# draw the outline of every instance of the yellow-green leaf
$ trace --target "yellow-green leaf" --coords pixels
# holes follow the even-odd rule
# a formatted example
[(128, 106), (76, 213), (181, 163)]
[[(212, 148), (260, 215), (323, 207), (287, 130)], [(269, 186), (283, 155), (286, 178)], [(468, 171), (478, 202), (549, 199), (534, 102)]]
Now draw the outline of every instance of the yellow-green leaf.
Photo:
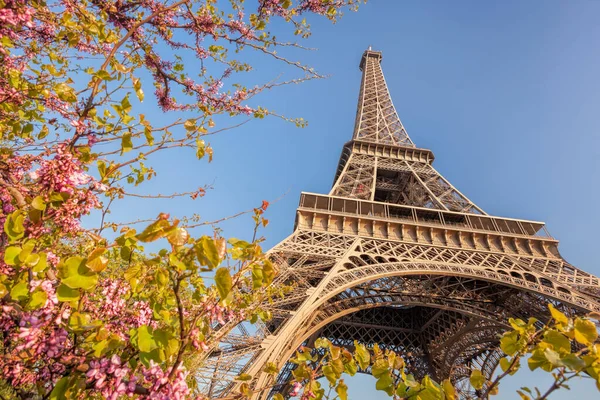
[(145, 242), (151, 242), (163, 237), (167, 235), (171, 227), (168, 221), (164, 219), (160, 219), (155, 222), (149, 225), (144, 231), (137, 235), (138, 240)]
[(54, 386), (53, 390), (50, 394), (50, 400), (67, 400), (66, 394), (69, 384), (69, 378), (67, 377), (62, 377)]
[(574, 320), (574, 337), (576, 341), (582, 344), (587, 345), (592, 343), (598, 338), (598, 334), (597, 329), (595, 325), (592, 321), (586, 319), (578, 318)]
[(216, 272), (215, 277), (215, 282), (220, 296), (222, 300), (226, 299), (230, 292), (232, 288), (232, 279), (228, 269), (224, 267), (220, 267)]
[(559, 325), (567, 325), (568, 323), (568, 319), (566, 315), (555, 308), (552, 304), (548, 304), (548, 307), (550, 311), (552, 316)]
[(138, 78), (133, 78), (133, 81), (134, 89), (136, 93), (136, 95), (140, 101), (141, 102), (143, 102), (144, 98), (144, 93), (142, 89), (141, 82), (142, 81)]
[(519, 337), (519, 333), (516, 331), (512, 331), (504, 334), (500, 340), (500, 347), (502, 351), (506, 354), (510, 356), (514, 355), (520, 348), (518, 337)]
[(552, 346), (554, 350), (560, 353), (569, 353), (571, 350), (571, 345), (570, 341), (566, 336), (559, 332), (555, 330), (548, 330), (544, 335), (544, 342), (548, 343)]
[(86, 266), (86, 259), (81, 257), (71, 257), (59, 266), (60, 275), (62, 279), (62, 283), (73, 289), (77, 289), (80, 288), (86, 290), (90, 290), (96, 285), (98, 278), (97, 274)]
[(250, 381), (252, 378), (252, 376), (248, 374), (244, 373), (243, 373), (239, 375), (235, 378), (235, 379), (239, 381)]
[(456, 391), (453, 385), (449, 379), (445, 379), (442, 383), (442, 386), (446, 400), (455, 400), (456, 398)]
[(29, 291), (28, 284), (25, 282), (20, 282), (13, 286), (13, 287), (10, 292), (10, 295), (13, 300), (21, 301), (27, 299), (29, 295)]
[(32, 207), (40, 211), (44, 211), (46, 208), (46, 204), (44, 200), (41, 196), (36, 196), (32, 202)]
[(370, 353), (368, 349), (362, 344), (359, 343), (355, 341), (355, 358), (359, 365), (362, 370), (366, 370), (370, 363)]
[(159, 346), (154, 336), (150, 327), (146, 325), (142, 325), (137, 330), (137, 344), (140, 351), (148, 353), (155, 349), (157, 349)]
[(340, 380), (335, 390), (341, 400), (347, 400), (348, 398), (348, 392), (347, 394), (348, 387), (344, 382), (343, 380)]
[(123, 134), (121, 144), (121, 154), (131, 151), (133, 149), (132, 136), (130, 132), (127, 132)]
[(480, 369), (474, 369), (471, 374), (470, 378), (470, 382), (473, 387), (477, 390), (478, 390), (482, 389), (486, 381), (486, 379), (483, 375)]
[(106, 248), (100, 247), (92, 251), (88, 257), (86, 265), (89, 269), (95, 272), (99, 272), (103, 271), (106, 267), (108, 263), (108, 258), (102, 255), (106, 252)]
[(186, 229), (182, 228), (176, 228), (170, 232), (167, 236), (167, 239), (171, 245), (176, 246), (180, 246), (184, 245), (187, 241), (189, 237), (189, 235)]
[(42, 307), (46, 304), (47, 297), (47, 293), (43, 290), (38, 288), (31, 295), (30, 300), (28, 304), (29, 309), (34, 309), (32, 310), (38, 309)]
[(21, 252), (21, 247), (13, 246), (12, 246), (5, 248), (4, 261), (7, 265), (13, 266), (18, 264), (19, 262), (19, 256)]
[(198, 260), (202, 266), (207, 266), (211, 269), (215, 268), (219, 265), (221, 261), (217, 245), (213, 239), (207, 236), (202, 236), (198, 242), (195, 247), (197, 255)]
[(75, 301), (79, 300), (80, 294), (80, 293), (79, 289), (73, 289), (64, 284), (62, 284), (58, 286), (56, 294), (57, 294), (57, 299), (62, 302), (68, 302)]

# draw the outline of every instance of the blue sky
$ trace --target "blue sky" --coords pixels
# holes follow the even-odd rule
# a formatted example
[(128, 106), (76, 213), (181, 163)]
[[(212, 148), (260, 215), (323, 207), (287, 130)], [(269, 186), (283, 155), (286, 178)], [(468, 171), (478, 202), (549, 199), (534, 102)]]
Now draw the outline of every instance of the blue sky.
[[(567, 260), (581, 269), (600, 275), (600, 266), (597, 258), (596, 227), (600, 225), (600, 214), (596, 208), (600, 190), (597, 179), (600, 173), (600, 43), (600, 1), (513, 1), (491, 2), (469, 1), (436, 1), (418, 2), (372, 0), (357, 13), (348, 12), (335, 26), (322, 19), (311, 20), (313, 35), (305, 44), (318, 50), (301, 54), (302, 59), (331, 78), (277, 89), (258, 98), (259, 103), (291, 117), (304, 117), (310, 126), (301, 130), (275, 117), (253, 122), (211, 139), (216, 159), (211, 165), (196, 161), (190, 152), (166, 153), (153, 161), (160, 175), (141, 192), (191, 189), (210, 182), (216, 187), (200, 200), (144, 201), (127, 200), (114, 210), (113, 220), (153, 217), (163, 210), (176, 215), (187, 215), (197, 212), (210, 221), (286, 195), (266, 213), (271, 222), (264, 232), (267, 249), (291, 233), (300, 191), (328, 193), (342, 146), (352, 135), (360, 78), (358, 65), (362, 52), (369, 46), (383, 52), (383, 68), (396, 108), (409, 134), (417, 146), (431, 149), (436, 154), (435, 168), (472, 200), (491, 215), (546, 221), (551, 234), (561, 240), (560, 251)], [(251, 58), (258, 71), (249, 77), (264, 81), (279, 74), (281, 66), (259, 57)], [(225, 235), (248, 238), (252, 231), (249, 216), (224, 223)], [(538, 382), (538, 375), (519, 374), (502, 388), (500, 399), (518, 398), (510, 388)], [(386, 398), (361, 384), (368, 377), (350, 381), (351, 398)], [(551, 397), (559, 400), (577, 394), (582, 398), (596, 398), (592, 385), (575, 384), (572, 391)]]

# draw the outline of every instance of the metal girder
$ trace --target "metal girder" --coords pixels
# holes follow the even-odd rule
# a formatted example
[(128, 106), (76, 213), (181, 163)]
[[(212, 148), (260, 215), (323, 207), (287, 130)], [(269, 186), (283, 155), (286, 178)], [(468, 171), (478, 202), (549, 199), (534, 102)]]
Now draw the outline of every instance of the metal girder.
[[(303, 194), (297, 214), (295, 232), (270, 251), (270, 257), (281, 271), (272, 284), (294, 287), (285, 297), (260, 305), (273, 313), (273, 320), (253, 326), (231, 322), (216, 333), (217, 342), (201, 366), (197, 379), (202, 392), (210, 397), (223, 396), (237, 389), (235, 376), (243, 372), (255, 376), (251, 384), (258, 400), (268, 398), (272, 387), (284, 390), (295, 365), (287, 362), (300, 345), (310, 345), (317, 337), (324, 336), (339, 345), (353, 348), (355, 340), (372, 347), (375, 343), (401, 353), (416, 376), (429, 374), (438, 379), (451, 378), (463, 399), (478, 398), (468, 382), (471, 368), (479, 368), (487, 378), (491, 377), (502, 355), (499, 349), (499, 335), (506, 329), (508, 317), (549, 319), (548, 302), (569, 316), (593, 311), (600, 312), (600, 279), (567, 263), (558, 252), (558, 241), (540, 233), (544, 223), (489, 216), (454, 187), (432, 167), (433, 155), (429, 150), (416, 148), (408, 136), (393, 106), (380, 65), (381, 54), (368, 49), (361, 60), (362, 82), (353, 140), (345, 145), (331, 193), (327, 195)], [(261, 371), (266, 362), (275, 363), (282, 370), (276, 380)]]

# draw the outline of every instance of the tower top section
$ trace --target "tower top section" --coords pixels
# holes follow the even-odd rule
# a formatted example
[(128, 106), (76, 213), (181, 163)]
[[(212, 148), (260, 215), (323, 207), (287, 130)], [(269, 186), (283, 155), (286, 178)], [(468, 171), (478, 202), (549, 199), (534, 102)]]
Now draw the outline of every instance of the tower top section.
[(382, 53), (378, 51), (372, 51), (370, 46), (363, 54), (359, 65), (359, 68), (362, 72), (364, 69), (364, 67), (366, 63), (367, 58), (371, 57), (376, 58), (379, 62), (380, 63), (382, 59)]
[(400, 120), (392, 101), (381, 67), (382, 52), (373, 51), (370, 47), (363, 53), (359, 67), (362, 72), (362, 78), (356, 117), (353, 139), (367, 142), (404, 147), (415, 147)]

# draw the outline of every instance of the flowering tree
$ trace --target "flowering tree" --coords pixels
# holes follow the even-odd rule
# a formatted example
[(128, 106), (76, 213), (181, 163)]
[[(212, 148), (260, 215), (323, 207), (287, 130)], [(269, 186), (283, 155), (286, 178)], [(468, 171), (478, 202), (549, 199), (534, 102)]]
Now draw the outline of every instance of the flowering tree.
[[(0, 0), (0, 222), (4, 228), (1, 235), (0, 288), (1, 307), (0, 390), (2, 397), (58, 399), (100, 396), (113, 399), (125, 394), (151, 398), (184, 398), (194, 396), (193, 360), (219, 341), (220, 332), (244, 319), (270, 318), (269, 314), (255, 305), (274, 293), (265, 288), (277, 271), (261, 250), (257, 229), (268, 222), (262, 217), (268, 202), (251, 211), (255, 222), (255, 236), (250, 240), (226, 239), (217, 234), (192, 239), (186, 228), (204, 223), (195, 219), (179, 221), (164, 213), (141, 230), (125, 223), (114, 240), (105, 235), (106, 227), (118, 228), (103, 219), (113, 203), (133, 194), (130, 189), (157, 174), (150, 163), (155, 153), (175, 148), (191, 148), (199, 158), (212, 159), (212, 150), (203, 137), (218, 131), (213, 118), (219, 114), (260, 118), (271, 112), (247, 105), (250, 98), (272, 87), (319, 77), (311, 68), (282, 57), (275, 49), (298, 45), (279, 41), (267, 29), (272, 19), (283, 19), (300, 38), (309, 34), (304, 14), (317, 14), (335, 20), (340, 10), (354, 4), (356, 0), (259, 0), (249, 14), (242, 0), (219, 1), (211, 0), (117, 0)], [(246, 87), (234, 79), (253, 68), (237, 55), (246, 52), (259, 52), (302, 73), (298, 79)], [(168, 123), (160, 125), (139, 111), (145, 99), (172, 117)], [(101, 217), (101, 227), (87, 228), (81, 219), (92, 212)], [(204, 187), (194, 191), (144, 197), (203, 196)], [(144, 244), (157, 241), (165, 248), (149, 255)], [(155, 92), (152, 101), (144, 93), (148, 90)], [(216, 282), (212, 285), (204, 284), (207, 277)]]

